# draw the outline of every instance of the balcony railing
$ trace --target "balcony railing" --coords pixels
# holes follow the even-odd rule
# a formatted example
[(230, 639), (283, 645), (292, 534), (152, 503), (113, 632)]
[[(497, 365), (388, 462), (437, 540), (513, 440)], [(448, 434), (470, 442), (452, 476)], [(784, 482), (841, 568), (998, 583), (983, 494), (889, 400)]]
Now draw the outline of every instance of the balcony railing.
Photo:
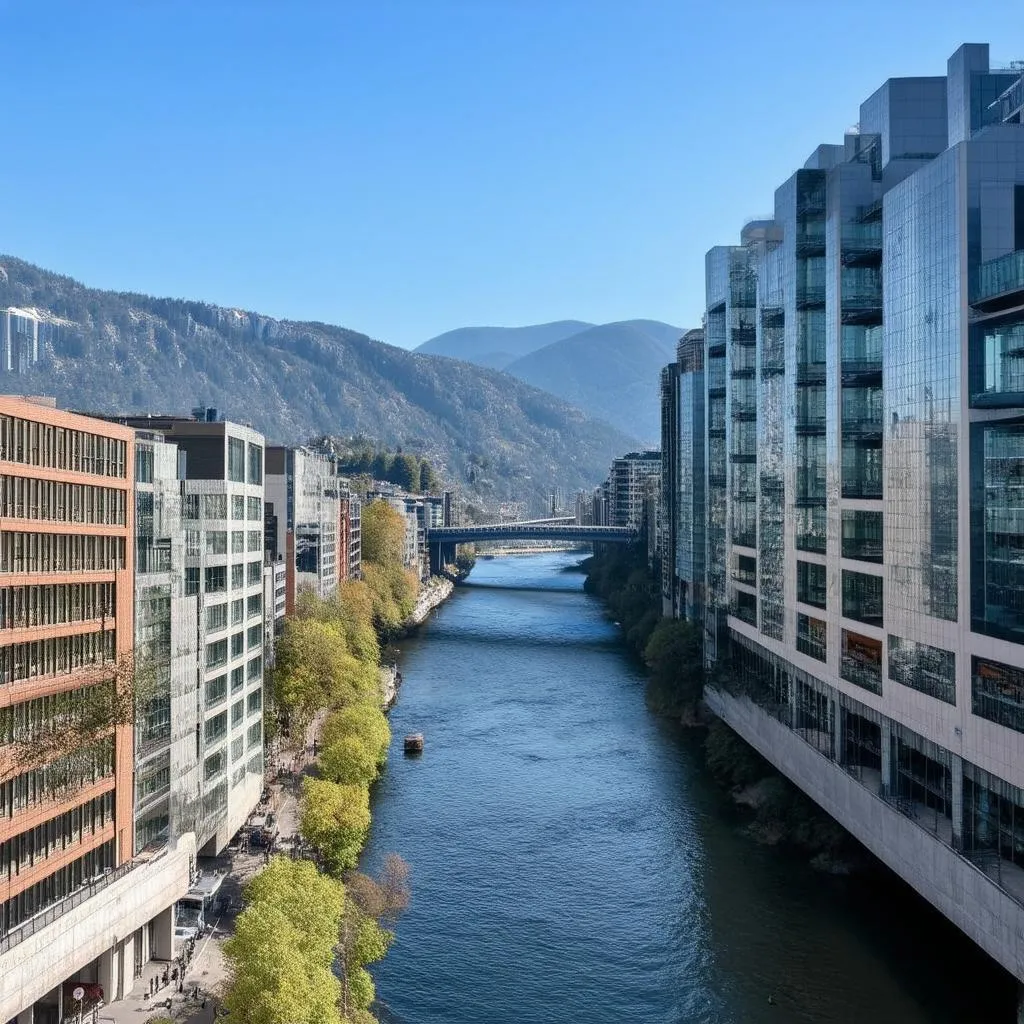
[(970, 285), (969, 300), (971, 305), (985, 306), (998, 300), (1003, 300), (1019, 293), (1024, 293), (1024, 248), (980, 264), (976, 269)]

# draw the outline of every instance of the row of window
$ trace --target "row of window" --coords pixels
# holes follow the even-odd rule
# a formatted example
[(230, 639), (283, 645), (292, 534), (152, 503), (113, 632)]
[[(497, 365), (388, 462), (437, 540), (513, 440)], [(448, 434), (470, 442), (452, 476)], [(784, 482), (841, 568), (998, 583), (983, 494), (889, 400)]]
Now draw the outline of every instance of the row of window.
[(126, 563), (126, 541), (124, 537), (96, 536), (75, 533), (71, 534), (0, 531), (0, 573), (26, 573), (109, 571), (124, 570)]
[[(186, 520), (212, 519), (221, 520), (228, 520), (228, 495), (221, 493), (212, 494), (187, 494), (184, 499), (183, 516)], [(262, 499), (257, 496), (231, 495), (231, 520), (246, 520), (260, 523), (263, 519)]]
[(249, 627), (248, 631), (235, 633), (230, 637), (209, 642), (206, 646), (205, 657), (205, 666), (208, 671), (225, 665), (229, 660), (233, 660), (243, 655), (247, 649), (251, 651), (262, 646), (263, 636), (263, 627), (262, 623)]
[(38, 422), (8, 415), (0, 415), (0, 459), (22, 464), (122, 478), (126, 475), (127, 442), (121, 440), (83, 431)]
[(102, 700), (104, 695), (94, 687), (80, 687), (69, 691), (42, 696), (0, 708), (0, 744), (22, 743), (76, 724), (95, 707), (95, 700)]
[[(263, 530), (236, 531), (230, 533), (232, 554), (261, 551), (263, 543)], [(228, 531), (208, 530), (204, 532), (205, 540), (205, 552), (209, 555), (224, 555), (228, 553)], [(200, 530), (186, 530), (186, 556), (197, 557), (200, 553)]]
[[(230, 671), (230, 693), (234, 695), (244, 689), (247, 681), (251, 683), (260, 680), (262, 675), (262, 657), (258, 656), (249, 660), (246, 666), (237, 666)], [(228, 674), (226, 673), (207, 681), (204, 690), (204, 700), (206, 709), (211, 709), (224, 700), (228, 692)]]
[(250, 618), (262, 616), (262, 593), (249, 595), (246, 599), (240, 598), (232, 601), (208, 607), (206, 617), (206, 629), (208, 633), (227, 628), (230, 607), (230, 619), (231, 625), (241, 624), (245, 618)]
[(116, 841), (111, 839), (43, 879), (0, 905), (0, 938), (21, 924), (115, 867), (116, 859)]
[(13, 518), (72, 523), (125, 526), (128, 506), (128, 492), (123, 489), (14, 476), (0, 474), (0, 515)]
[(204, 594), (228, 592), (229, 573), (230, 569), (230, 589), (234, 590), (259, 584), (262, 580), (263, 562), (256, 560), (244, 565), (238, 564), (230, 566), (209, 566), (204, 570), (199, 567), (188, 567), (185, 571), (185, 596), (199, 595), (201, 581)]
[(0, 684), (43, 676), (71, 673), (79, 669), (110, 664), (115, 661), (115, 631), (108, 630), (86, 634), (45, 639), (0, 647)]
[(114, 821), (114, 791), (109, 791), (0, 844), (0, 880), (9, 880), (31, 867), (44, 862), (56, 852), (65, 850), (101, 832)]
[(0, 588), (0, 629), (22, 628), (78, 622), (111, 617), (115, 614), (116, 586), (112, 583), (89, 583), (83, 584), (39, 585)]
[(107, 737), (84, 749), (63, 757), (47, 765), (21, 773), (0, 783), (0, 818), (10, 818), (19, 812), (51, 799), (60, 799), (112, 775), (114, 770), (114, 743), (112, 737)]

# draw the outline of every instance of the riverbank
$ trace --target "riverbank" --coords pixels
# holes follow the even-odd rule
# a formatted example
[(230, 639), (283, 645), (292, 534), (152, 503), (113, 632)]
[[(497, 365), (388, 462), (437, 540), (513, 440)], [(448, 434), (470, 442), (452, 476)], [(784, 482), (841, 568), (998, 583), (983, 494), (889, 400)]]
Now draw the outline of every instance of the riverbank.
[(396, 636), (405, 636), (424, 622), (432, 610), (437, 607), (450, 597), (456, 585), (449, 579), (438, 576), (432, 576), (422, 583), (413, 610), (400, 626)]

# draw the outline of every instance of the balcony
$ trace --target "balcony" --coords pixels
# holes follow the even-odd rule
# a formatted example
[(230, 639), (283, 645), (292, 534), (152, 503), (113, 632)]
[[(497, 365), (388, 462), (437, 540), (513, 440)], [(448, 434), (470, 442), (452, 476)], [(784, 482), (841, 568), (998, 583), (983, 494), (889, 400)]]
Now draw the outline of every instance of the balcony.
[(848, 223), (843, 225), (841, 237), (842, 263), (848, 266), (879, 265), (882, 255), (882, 224), (880, 220)]
[(978, 265), (971, 280), (969, 292), (969, 304), (980, 310), (987, 311), (1024, 303), (1024, 248)]
[(1018, 317), (1014, 321), (997, 324), (974, 325), (971, 329), (972, 381), (971, 405), (980, 408), (1012, 408), (1024, 406), (1024, 321)]

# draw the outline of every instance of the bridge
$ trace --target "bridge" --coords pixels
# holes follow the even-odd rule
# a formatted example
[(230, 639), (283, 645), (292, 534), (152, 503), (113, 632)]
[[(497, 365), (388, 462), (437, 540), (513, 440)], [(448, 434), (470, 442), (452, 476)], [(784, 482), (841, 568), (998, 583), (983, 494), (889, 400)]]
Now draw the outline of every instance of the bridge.
[(565, 541), (576, 543), (605, 543), (626, 544), (637, 540), (639, 533), (630, 527), (592, 526), (577, 525), (573, 519), (560, 520), (546, 520), (452, 527), (433, 527), (426, 531), (426, 540), (429, 548), (431, 572), (439, 572), (442, 566), (455, 561), (455, 549), (458, 544), (492, 541), (532, 540)]

